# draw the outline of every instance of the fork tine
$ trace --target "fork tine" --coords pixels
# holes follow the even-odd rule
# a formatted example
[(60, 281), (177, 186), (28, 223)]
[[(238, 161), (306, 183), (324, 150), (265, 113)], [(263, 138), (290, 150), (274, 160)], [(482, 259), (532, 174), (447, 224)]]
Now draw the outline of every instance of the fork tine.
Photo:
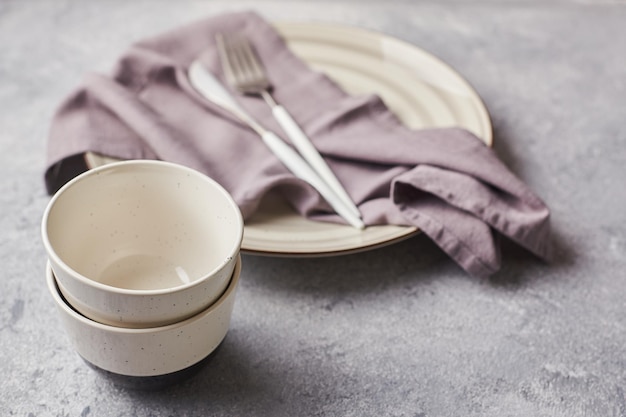
[(224, 67), (228, 80), (241, 91), (244, 93), (252, 93), (257, 94), (269, 88), (270, 84), (265, 74), (264, 70), (247, 39), (242, 36), (221, 34), (216, 37), (218, 42), (218, 49), (220, 56), (224, 63)]
[(266, 79), (263, 69), (259, 63), (259, 59), (256, 55), (249, 42), (243, 40), (241, 44), (241, 49), (242, 55), (246, 61), (252, 73), (258, 78)]
[(251, 86), (259, 82), (259, 75), (254, 66), (254, 63), (250, 56), (246, 53), (245, 46), (241, 41), (236, 40), (233, 44), (233, 55), (236, 62), (239, 66), (243, 80), (247, 81)]
[(234, 74), (234, 69), (232, 65), (228, 50), (227, 50), (224, 37), (220, 32), (215, 37), (220, 58), (225, 75), (229, 84), (234, 85), (238, 84), (236, 78)]

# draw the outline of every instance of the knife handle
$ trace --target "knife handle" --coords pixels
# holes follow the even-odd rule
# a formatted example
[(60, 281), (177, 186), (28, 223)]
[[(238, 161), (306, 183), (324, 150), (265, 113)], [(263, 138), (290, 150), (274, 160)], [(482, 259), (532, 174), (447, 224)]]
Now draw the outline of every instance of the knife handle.
[(356, 206), (339, 181), (310, 140), (300, 127), (282, 105), (278, 104), (272, 106), (273, 115), (292, 142), (295, 147), (309, 164), (328, 185), (354, 215), (360, 218), (361, 214)]
[(300, 155), (271, 131), (265, 131), (261, 136), (264, 142), (279, 159), (293, 174), (307, 182), (317, 190), (326, 200), (336, 212), (353, 226), (358, 229), (364, 229), (364, 224), (343, 202), (333, 190), (332, 190)]

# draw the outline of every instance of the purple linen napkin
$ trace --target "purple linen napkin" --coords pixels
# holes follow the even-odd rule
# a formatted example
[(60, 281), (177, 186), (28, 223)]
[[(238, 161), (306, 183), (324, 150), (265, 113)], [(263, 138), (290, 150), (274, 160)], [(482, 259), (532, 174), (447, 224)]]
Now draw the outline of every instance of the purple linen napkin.
[[(161, 159), (186, 165), (205, 173), (222, 184), (238, 203), (245, 218), (253, 214), (264, 194), (274, 189), (282, 193), (299, 213), (315, 220), (343, 222), (312, 187), (292, 175), (251, 130), (195, 92), (187, 80), (186, 69), (193, 60), (200, 57), (205, 66), (224, 80), (214, 41), (216, 32), (242, 32), (252, 40), (274, 83), (274, 95), (290, 112), (315, 144), (360, 209), (366, 225), (389, 224), (417, 226), (469, 273), (478, 276), (487, 276), (499, 270), (500, 260), (497, 234), (501, 233), (542, 258), (550, 259), (549, 211), (543, 202), (502, 164), (492, 150), (470, 132), (457, 128), (414, 130), (407, 129), (376, 96), (349, 96), (324, 75), (314, 71), (291, 53), (275, 30), (257, 14), (244, 12), (212, 17), (132, 45), (120, 58), (110, 76), (88, 75), (81, 86), (62, 103), (52, 122), (49, 138), (46, 183), (50, 194), (82, 169), (74, 170), (72, 162), (88, 151), (124, 159)], [(264, 125), (284, 138), (268, 107), (259, 97), (239, 97), (240, 103)]]

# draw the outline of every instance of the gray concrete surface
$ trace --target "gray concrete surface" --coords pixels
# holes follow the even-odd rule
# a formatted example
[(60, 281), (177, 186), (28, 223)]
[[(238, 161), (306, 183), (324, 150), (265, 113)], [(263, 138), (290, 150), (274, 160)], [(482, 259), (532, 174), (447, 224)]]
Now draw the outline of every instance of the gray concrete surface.
[[(626, 27), (626, 2), (622, 1), (294, 1), (9, 1), (0, 1), (0, 339), (0, 416), (421, 416), (626, 416)], [(52, 112), (87, 71), (105, 71), (129, 42), (211, 13), (252, 7), (272, 19), (330, 21), (378, 30), (420, 45), (448, 62), (471, 82), (484, 99), (493, 119), (496, 152), (551, 206), (559, 259), (547, 266), (518, 248), (504, 244), (504, 269), (490, 280), (478, 281), (467, 276), (421, 235), (396, 245), (363, 254), (315, 260), (277, 259), (246, 256), (231, 330), (218, 355), (194, 379), (157, 394), (121, 389), (88, 368), (70, 348), (44, 284), (45, 254), (39, 238), (39, 219), (48, 200), (42, 181), (46, 136)]]

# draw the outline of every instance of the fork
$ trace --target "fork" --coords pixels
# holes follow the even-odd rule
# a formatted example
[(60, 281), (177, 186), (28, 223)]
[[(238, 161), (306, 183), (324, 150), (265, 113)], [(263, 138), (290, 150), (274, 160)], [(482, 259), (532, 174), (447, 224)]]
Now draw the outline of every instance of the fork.
[(277, 103), (270, 92), (271, 85), (265, 70), (248, 39), (241, 35), (228, 35), (219, 33), (216, 37), (218, 50), (227, 81), (240, 92), (244, 94), (252, 94), (261, 96), (271, 108), (274, 116), (293, 144), (303, 157), (340, 199), (343, 204), (357, 217), (361, 218), (360, 212), (339, 181), (306, 135), (283, 106)]
[(191, 63), (187, 73), (190, 84), (202, 97), (232, 114), (261, 137), (263, 141), (284, 165), (297, 177), (302, 179), (308, 183), (320, 193), (333, 209), (351, 225), (361, 231), (365, 226), (360, 218), (353, 214), (328, 185), (299, 154), (290, 146), (271, 131), (267, 130), (242, 108), (233, 97), (212, 73), (205, 68), (201, 62), (196, 60)]

